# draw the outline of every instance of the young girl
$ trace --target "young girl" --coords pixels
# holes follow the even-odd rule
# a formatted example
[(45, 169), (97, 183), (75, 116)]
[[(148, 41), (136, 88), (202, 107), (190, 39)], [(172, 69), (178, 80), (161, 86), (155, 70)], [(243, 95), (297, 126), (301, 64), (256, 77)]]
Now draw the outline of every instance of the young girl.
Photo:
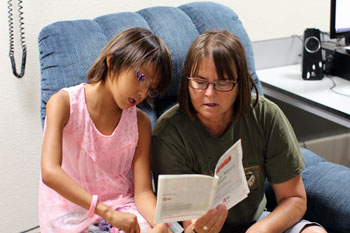
[(42, 182), (40, 182), (39, 201), (40, 229), (42, 233), (95, 232), (145, 232), (151, 230), (155, 232), (168, 232), (164, 224), (154, 225), (154, 218), (156, 199), (152, 191), (149, 162), (149, 154), (151, 129), (150, 122), (146, 114), (134, 107), (147, 97), (154, 97), (165, 91), (170, 82), (171, 74), (171, 58), (166, 44), (159, 38), (146, 29), (140, 28), (134, 28), (125, 31), (118, 35), (108, 43), (89, 71), (88, 76), (89, 84), (83, 83), (73, 87), (65, 88), (52, 96), (47, 104), (47, 112), (42, 150), (41, 171)]

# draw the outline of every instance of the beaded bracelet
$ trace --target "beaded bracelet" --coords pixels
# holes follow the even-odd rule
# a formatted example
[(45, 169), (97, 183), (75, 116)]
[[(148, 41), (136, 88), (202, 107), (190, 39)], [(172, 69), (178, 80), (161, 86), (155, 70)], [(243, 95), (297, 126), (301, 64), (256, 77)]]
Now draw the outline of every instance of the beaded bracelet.
[(93, 194), (91, 203), (88, 213), (88, 217), (90, 218), (94, 216), (94, 214), (96, 207), (98, 199), (98, 195), (94, 195)]

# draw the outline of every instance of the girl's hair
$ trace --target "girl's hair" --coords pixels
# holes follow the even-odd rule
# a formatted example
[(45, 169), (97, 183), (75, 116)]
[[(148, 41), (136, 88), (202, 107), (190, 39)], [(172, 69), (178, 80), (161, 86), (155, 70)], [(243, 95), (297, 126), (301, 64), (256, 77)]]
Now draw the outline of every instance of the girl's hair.
[(237, 80), (239, 89), (238, 91), (238, 95), (233, 105), (233, 119), (235, 122), (249, 112), (251, 100), (251, 92), (254, 87), (256, 94), (256, 99), (254, 105), (258, 102), (258, 90), (249, 71), (244, 50), (242, 45), (237, 37), (232, 33), (225, 30), (210, 30), (203, 33), (197, 37), (191, 46), (187, 54), (184, 65), (179, 93), (179, 105), (187, 114), (193, 120), (196, 112), (191, 102), (187, 77), (193, 77), (197, 75), (202, 60), (206, 57), (210, 57), (213, 59), (219, 79), (225, 79), (225, 77), (231, 80)]
[[(87, 76), (89, 83), (95, 83), (100, 81), (104, 82), (108, 74), (113, 77), (124, 68), (132, 68), (137, 69), (143, 65), (147, 65), (151, 63), (155, 64), (155, 78), (157, 78), (158, 84), (156, 89), (158, 90), (160, 94), (164, 94), (170, 83), (171, 77), (172, 67), (170, 53), (165, 42), (160, 38), (147, 29), (138, 27), (125, 30), (112, 39), (103, 49), (99, 56), (91, 67)], [(109, 57), (109, 69), (107, 66), (107, 57)]]

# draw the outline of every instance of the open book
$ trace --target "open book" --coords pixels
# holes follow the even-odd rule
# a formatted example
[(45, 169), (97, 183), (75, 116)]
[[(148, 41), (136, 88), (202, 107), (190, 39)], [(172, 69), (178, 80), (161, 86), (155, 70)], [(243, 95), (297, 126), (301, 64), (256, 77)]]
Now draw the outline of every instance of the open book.
[(223, 154), (217, 163), (214, 177), (206, 175), (197, 174), (179, 175), (160, 175), (158, 178), (158, 183), (157, 202), (155, 220), (155, 224), (195, 219), (201, 216), (211, 209), (220, 204), (224, 205), (229, 209), (247, 197), (249, 190), (242, 163), (242, 153), (241, 140), (239, 140)]

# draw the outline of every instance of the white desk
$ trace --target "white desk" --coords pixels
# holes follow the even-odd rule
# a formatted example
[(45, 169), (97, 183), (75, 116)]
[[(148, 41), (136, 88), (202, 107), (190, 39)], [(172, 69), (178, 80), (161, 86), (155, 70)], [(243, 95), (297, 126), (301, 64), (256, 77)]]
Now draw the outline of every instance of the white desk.
[[(346, 127), (350, 129), (350, 81), (348, 80), (333, 76), (332, 78), (336, 84), (333, 92), (330, 88), (333, 86), (332, 80), (326, 76), (321, 80), (303, 80), (301, 76), (301, 64), (293, 65), (257, 70), (258, 77), (262, 83), (264, 94), (268, 95), (294, 106), (329, 120)], [(343, 95), (335, 93), (334, 91), (344, 94)]]

